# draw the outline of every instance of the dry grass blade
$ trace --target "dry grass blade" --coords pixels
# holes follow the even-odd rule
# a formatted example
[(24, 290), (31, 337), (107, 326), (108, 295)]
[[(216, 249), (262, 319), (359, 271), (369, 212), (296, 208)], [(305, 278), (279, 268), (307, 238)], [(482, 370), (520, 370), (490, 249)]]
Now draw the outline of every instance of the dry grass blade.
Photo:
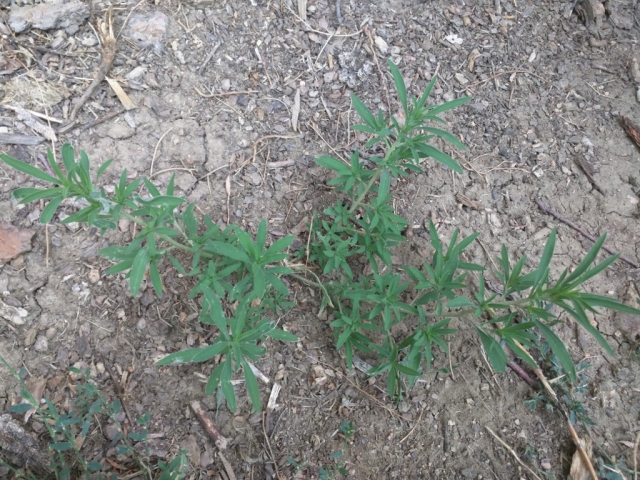
[(507, 444), (496, 434), (487, 426), (485, 426), (485, 429), (505, 448), (523, 468), (537, 480), (541, 480), (539, 476), (529, 467), (521, 461), (516, 452)]
[(116, 94), (123, 107), (127, 110), (135, 109), (137, 107), (131, 99), (122, 88), (116, 79), (112, 79), (108, 77), (105, 77), (111, 88)]
[(99, 30), (102, 43), (102, 52), (101, 63), (94, 79), (83, 95), (80, 98), (73, 109), (69, 117), (69, 122), (74, 122), (79, 111), (94, 92), (98, 86), (105, 78), (111, 67), (116, 55), (116, 41), (113, 30), (112, 12), (110, 8), (105, 15), (105, 20), (99, 26)]

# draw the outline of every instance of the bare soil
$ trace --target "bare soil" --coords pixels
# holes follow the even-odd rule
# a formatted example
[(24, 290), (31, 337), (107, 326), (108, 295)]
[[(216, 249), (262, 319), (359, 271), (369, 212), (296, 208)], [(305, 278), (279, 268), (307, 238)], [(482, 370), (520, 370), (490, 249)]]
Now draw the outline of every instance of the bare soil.
[[(57, 138), (87, 152), (94, 166), (114, 157), (104, 181), (114, 183), (125, 167), (130, 178), (151, 174), (160, 187), (175, 173), (178, 192), (220, 224), (235, 223), (253, 231), (266, 218), (274, 240), (334, 200), (325, 183), (329, 174), (312, 161), (322, 154), (346, 157), (368, 139), (348, 129), (358, 121), (348, 96), (355, 92), (369, 107), (398, 112), (385, 58), (397, 63), (413, 95), (418, 95), (434, 74), (439, 76), (430, 101), (438, 103), (470, 94), (472, 102), (447, 114), (448, 127), (469, 149), (463, 153), (441, 144), (465, 169), (460, 176), (434, 162), (425, 162), (425, 173), (394, 184), (395, 208), (411, 223), (406, 242), (396, 253), (402, 263), (420, 266), (431, 254), (425, 225), (432, 219), (443, 237), (481, 232), (480, 241), (469, 248), (469, 260), (489, 266), (503, 243), (514, 256), (526, 255), (534, 267), (551, 227), (559, 226), (554, 275), (578, 263), (592, 242), (544, 212), (534, 202), (538, 198), (595, 236), (608, 232), (607, 245), (638, 263), (640, 256), (640, 153), (619, 123), (620, 114), (640, 123), (635, 83), (629, 68), (639, 40), (636, 1), (613, 1), (600, 26), (571, 8), (574, 2), (523, 0), (339, 1), (342, 24), (338, 23), (335, 1), (308, 0), (306, 22), (298, 16), (298, 6), (273, 1), (180, 3), (174, 0), (113, 4), (116, 34), (128, 22), (117, 41), (117, 56), (108, 76), (118, 80), (137, 107), (89, 128), (81, 128), (122, 106), (105, 81), (78, 114), (79, 124)], [(47, 228), (38, 222), (41, 205), (19, 205), (9, 197), (12, 190), (34, 182), (3, 165), (0, 171), (0, 221), (35, 231), (32, 250), (0, 268), (2, 301), (30, 312), (23, 326), (0, 319), (0, 353), (16, 368), (25, 367), (29, 381), (47, 380), (44, 395), (65, 406), (71, 393), (68, 366), (86, 366), (107, 398), (116, 398), (105, 363), (113, 367), (124, 383), (126, 404), (135, 416), (151, 413), (150, 432), (169, 447), (169, 459), (180, 447), (189, 450), (192, 468), (189, 478), (229, 478), (215, 448), (188, 406), (200, 399), (231, 444), (225, 453), (238, 479), (294, 478), (295, 470), (286, 460), (287, 455), (306, 465), (296, 478), (318, 478), (318, 467), (333, 465), (330, 455), (342, 445), (338, 427), (346, 417), (357, 429), (344, 458), (352, 479), (534, 478), (485, 430), (489, 426), (542, 478), (566, 478), (575, 448), (560, 412), (524, 405), (536, 393), (512, 371), (497, 374), (490, 369), (476, 336), (464, 320), (456, 322), (450, 357), (439, 354), (435, 365), (397, 406), (386, 396), (385, 378), (368, 379), (363, 373), (347, 370), (342, 352), (336, 351), (327, 315), (318, 316), (319, 293), (304, 285), (290, 284), (297, 306), (280, 321), (300, 339), (295, 345), (272, 341), (257, 368), (282, 386), (277, 409), (267, 417), (250, 413), (251, 406), (242, 383), (235, 388), (240, 401), (235, 415), (203, 391), (213, 363), (159, 368), (153, 362), (168, 352), (203, 343), (209, 331), (197, 322), (198, 303), (188, 299), (189, 283), (166, 266), (166, 294), (158, 299), (150, 286), (133, 299), (122, 276), (100, 276), (111, 264), (96, 254), (100, 247), (129, 242), (132, 233), (126, 226), (103, 237), (93, 228), (68, 229), (56, 217)], [(616, 459), (633, 468), (632, 445), (640, 428), (639, 319), (607, 312), (594, 320), (618, 354), (613, 359), (567, 317), (557, 328), (575, 360), (589, 360), (587, 392), (578, 396), (594, 425), (578, 432), (594, 439), (594, 463)], [(100, 54), (93, 30), (86, 22), (75, 31), (53, 30), (2, 34), (3, 58), (24, 64), (10, 73), (0, 74), (3, 103), (65, 119), (99, 67)], [(584, 288), (633, 304), (640, 295), (640, 271), (620, 260)], [(145, 46), (131, 28), (160, 11), (167, 17), (166, 32)], [(38, 166), (48, 144), (33, 146), (2, 145), (2, 152)], [(89, 457), (101, 460), (112, 473), (126, 475), (106, 462), (104, 424), (84, 447)], [(16, 382), (4, 372), (0, 377), (0, 412), (20, 401)], [(8, 133), (31, 133), (12, 110), (2, 109), (0, 123)], [(18, 77), (36, 86), (12, 97), (8, 85)], [(94, 3), (94, 16), (100, 20), (110, 3)], [(313, 383), (320, 365), (328, 381)], [(592, 182), (577, 162), (593, 167)], [(39, 433), (42, 426), (32, 419), (26, 428)], [(60, 210), (69, 216), (77, 208), (69, 203)], [(261, 385), (265, 405), (272, 385)], [(478, 204), (472, 209), (458, 194)], [(230, 177), (229, 198), (224, 183)]]

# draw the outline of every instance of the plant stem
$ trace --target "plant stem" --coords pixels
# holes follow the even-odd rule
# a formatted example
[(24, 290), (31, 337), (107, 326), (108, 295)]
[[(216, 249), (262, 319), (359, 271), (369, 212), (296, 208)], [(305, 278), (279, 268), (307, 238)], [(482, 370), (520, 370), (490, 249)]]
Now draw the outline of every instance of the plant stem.
[(364, 189), (353, 204), (349, 210), (349, 213), (353, 213), (358, 206), (360, 205), (371, 188), (380, 175), (384, 167), (378, 167), (374, 174), (366, 185)]

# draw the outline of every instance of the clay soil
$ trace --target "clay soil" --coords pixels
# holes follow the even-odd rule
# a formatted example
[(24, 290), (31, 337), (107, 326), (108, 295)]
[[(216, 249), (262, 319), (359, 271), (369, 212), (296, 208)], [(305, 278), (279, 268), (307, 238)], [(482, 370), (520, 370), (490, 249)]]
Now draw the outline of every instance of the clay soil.
[[(469, 149), (464, 152), (439, 144), (465, 168), (460, 176), (432, 161), (424, 162), (425, 172), (393, 185), (396, 211), (410, 222), (406, 243), (395, 253), (401, 263), (420, 266), (431, 254), (426, 225), (432, 219), (442, 235), (482, 233), (468, 251), (468, 259), (489, 267), (503, 243), (514, 257), (526, 255), (535, 267), (551, 227), (559, 227), (553, 275), (577, 265), (592, 243), (579, 233), (539, 209), (538, 198), (595, 236), (608, 233), (607, 245), (635, 262), (640, 261), (640, 151), (620, 125), (620, 115), (640, 123), (635, 81), (630, 69), (640, 35), (634, 1), (619, 0), (597, 20), (570, 2), (542, 0), (425, 0), (339, 1), (340, 20), (333, 0), (308, 0), (304, 21), (296, 4), (267, 0), (113, 3), (116, 35), (123, 28), (109, 76), (118, 80), (137, 107), (90, 127), (89, 123), (122, 108), (118, 99), (104, 81), (78, 114), (78, 123), (57, 138), (86, 151), (94, 166), (114, 158), (103, 180), (111, 185), (126, 167), (129, 177), (150, 176), (162, 188), (175, 173), (177, 192), (219, 224), (235, 223), (254, 233), (260, 219), (267, 219), (271, 241), (290, 233), (336, 198), (325, 185), (330, 175), (312, 161), (318, 155), (348, 156), (368, 139), (349, 130), (358, 121), (348, 95), (356, 93), (370, 108), (399, 111), (386, 61), (390, 57), (399, 67), (413, 95), (419, 95), (433, 75), (439, 76), (430, 101), (436, 104), (469, 94), (471, 102), (445, 115), (449, 128)], [(129, 242), (132, 230), (125, 225), (102, 236), (93, 228), (69, 228), (59, 222), (78, 208), (66, 203), (46, 228), (37, 221), (42, 204), (17, 205), (10, 192), (33, 181), (3, 165), (0, 171), (0, 220), (35, 232), (31, 249), (0, 268), (2, 301), (29, 312), (22, 326), (0, 318), (0, 352), (14, 368), (24, 368), (32, 385), (45, 382), (44, 395), (64, 407), (74, 395), (68, 366), (90, 368), (92, 379), (108, 399), (117, 398), (108, 366), (124, 384), (124, 401), (134, 417), (150, 412), (150, 433), (166, 460), (183, 447), (190, 453), (190, 478), (230, 478), (215, 447), (188, 406), (199, 399), (230, 444), (224, 453), (238, 479), (319, 478), (318, 467), (336, 465), (330, 454), (342, 446), (339, 424), (347, 418), (357, 429), (343, 457), (351, 479), (535, 479), (485, 428), (493, 430), (540, 478), (566, 478), (575, 448), (560, 411), (524, 404), (538, 393), (513, 372), (493, 372), (469, 323), (457, 319), (449, 357), (439, 352), (433, 366), (397, 406), (386, 394), (386, 380), (347, 370), (343, 353), (335, 350), (330, 314), (318, 315), (319, 293), (304, 284), (290, 284), (295, 307), (280, 322), (300, 339), (295, 345), (272, 341), (258, 367), (272, 382), (261, 386), (264, 408), (274, 380), (282, 386), (276, 409), (268, 415), (253, 413), (243, 383), (237, 384), (238, 410), (234, 413), (203, 390), (214, 363), (160, 367), (153, 362), (169, 352), (203, 344), (210, 330), (197, 322), (198, 302), (187, 297), (191, 284), (165, 264), (166, 295), (158, 299), (149, 285), (134, 299), (123, 276), (102, 276), (111, 263), (97, 254), (101, 247)], [(556, 328), (576, 362), (587, 361), (584, 392), (574, 394), (593, 423), (588, 430), (579, 422), (578, 433), (593, 440), (593, 462), (601, 478), (619, 478), (600, 464), (618, 465), (627, 479), (633, 478), (633, 444), (640, 429), (639, 319), (605, 312), (593, 320), (617, 353), (612, 358), (567, 317)], [(21, 106), (65, 120), (98, 68), (100, 56), (93, 29), (85, 21), (78, 29), (3, 34), (3, 55), (25, 64), (2, 76), (3, 105)], [(620, 260), (584, 287), (638, 306), (640, 270)], [(122, 478), (135, 471), (109, 463), (108, 423), (103, 418), (84, 446), (86, 455)], [(130, 29), (159, 12), (167, 16), (166, 29), (145, 47)], [(2, 152), (39, 167), (48, 143), (33, 146), (2, 144)], [(3, 368), (0, 377), (0, 413), (20, 400), (17, 382)], [(7, 133), (31, 133), (11, 109), (2, 109), (0, 122)], [(40, 86), (13, 96), (7, 85), (19, 77)], [(93, 14), (99, 21), (110, 4), (95, 3)], [(36, 435), (43, 429), (33, 418), (24, 428)], [(38, 92), (63, 92), (52, 100), (40, 97)], [(285, 457), (305, 465), (298, 473)]]

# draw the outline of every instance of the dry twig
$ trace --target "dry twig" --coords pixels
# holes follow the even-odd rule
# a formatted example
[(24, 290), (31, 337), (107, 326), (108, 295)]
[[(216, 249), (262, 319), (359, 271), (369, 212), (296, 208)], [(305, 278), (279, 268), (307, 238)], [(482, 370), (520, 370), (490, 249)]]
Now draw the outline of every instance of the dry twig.
[(259, 93), (259, 91), (257, 90), (234, 91), (216, 93), (212, 94), (206, 94), (202, 92), (196, 87), (194, 87), (194, 88), (199, 95), (204, 98), (214, 98), (218, 97), (235, 95), (242, 94), (246, 94)]
[(170, 127), (160, 138), (158, 141), (154, 150), (150, 168), (149, 178), (153, 177), (153, 170), (155, 161), (157, 154), (158, 149), (160, 144), (164, 138), (173, 128), (174, 127)]
[(72, 122), (76, 119), (78, 112), (95, 91), (98, 86), (105, 78), (111, 67), (116, 55), (116, 40), (114, 36), (113, 29), (112, 12), (110, 8), (105, 17), (105, 21), (98, 25), (103, 45), (101, 63), (94, 79), (88, 88), (78, 101), (70, 114), (69, 121)]
[(389, 92), (385, 75), (381, 68), (376, 51), (374, 42), (370, 31), (367, 25), (366, 27), (365, 25), (364, 30), (369, 40), (369, 44), (376, 64), (381, 77), (386, 96), (387, 103), (388, 109), (389, 114), (391, 114), (391, 106)]
[(532, 469), (522, 462), (516, 452), (496, 434), (487, 426), (485, 426), (485, 429), (505, 448), (523, 468), (537, 480), (541, 480)]
[(263, 435), (272, 461), (277, 479), (281, 479), (278, 469), (277, 461), (273, 454), (273, 453), (266, 430), (265, 423), (266, 423), (267, 411), (263, 415), (263, 420), (262, 425)]
[(190, 406), (204, 429), (209, 436), (214, 442), (218, 449), (222, 450), (226, 449), (228, 445), (228, 441), (215, 426), (210, 416), (201, 405), (199, 401), (193, 401)]
[[(535, 198), (536, 203), (542, 211), (554, 217), (577, 231), (590, 240), (595, 243), (597, 240), (594, 236), (589, 233), (570, 220), (567, 219), (540, 200)], [(635, 268), (640, 268), (640, 265), (636, 262), (624, 256), (620, 256), (619, 259), (624, 261)], [(616, 251), (603, 245), (602, 249), (608, 252), (609, 254), (614, 255), (619, 254)]]
[(559, 400), (554, 390), (553, 390), (546, 377), (540, 368), (536, 368), (534, 371), (543, 385), (546, 392), (553, 401), (558, 409), (560, 410), (565, 418), (570, 434), (582, 460), (584, 465), (589, 472), (593, 480), (598, 480), (598, 478), (588, 455), (584, 449), (580, 440), (573, 426), (569, 415), (564, 406)]

